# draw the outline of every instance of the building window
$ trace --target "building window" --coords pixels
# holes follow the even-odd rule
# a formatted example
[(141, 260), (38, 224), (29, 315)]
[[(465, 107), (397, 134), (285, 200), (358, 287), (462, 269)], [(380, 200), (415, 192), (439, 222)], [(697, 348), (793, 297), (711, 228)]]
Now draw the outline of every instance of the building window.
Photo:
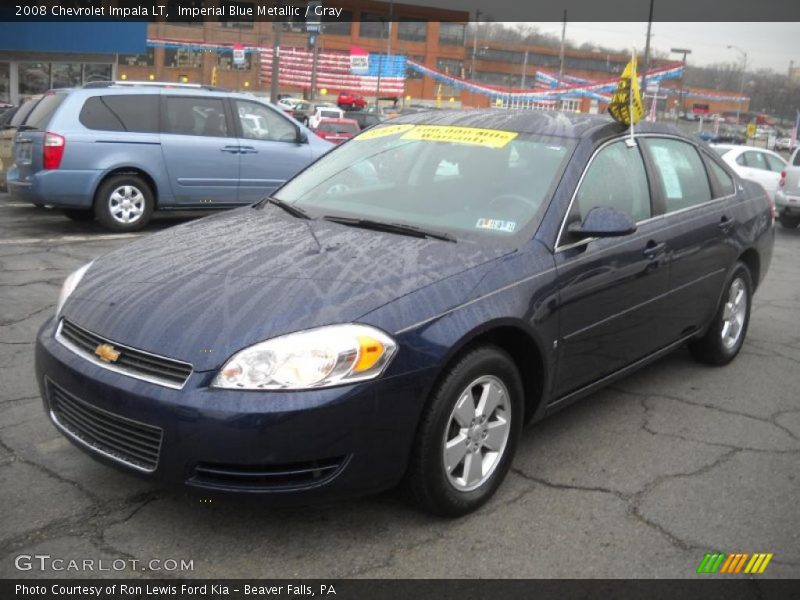
[[(254, 28), (254, 17), (256, 10), (253, 2), (242, 1), (220, 0), (220, 7), (224, 12), (224, 16), (219, 16), (218, 19), (221, 26), (229, 28), (250, 29)], [(249, 10), (251, 16), (244, 16)]]
[(353, 12), (349, 10), (343, 10), (339, 17), (325, 16), (322, 18), (323, 28), (323, 32), (328, 35), (335, 35), (350, 36), (352, 30)]
[(21, 62), (18, 64), (19, 84), (19, 92), (21, 96), (26, 96), (44, 93), (50, 88), (50, 64), (37, 62)]
[(198, 68), (202, 66), (202, 61), (203, 53), (200, 51), (185, 50), (174, 48), (165, 48), (164, 57), (164, 66), (171, 68)]
[(459, 60), (440, 58), (437, 61), (437, 68), (438, 70), (455, 77), (463, 77), (463, 61)]
[(10, 103), (10, 68), (9, 63), (4, 63), (0, 62), (0, 102)]
[(361, 13), (361, 18), (359, 32), (359, 36), (363, 38), (385, 38), (387, 34), (387, 29), (385, 20), (381, 15), (374, 13), (365, 13)]
[(186, 16), (179, 16), (179, 8), (189, 9), (200, 8), (204, 7), (204, 0), (169, 0), (167, 3), (167, 12), (170, 16), (171, 19), (186, 19), (181, 21), (171, 21), (171, 24), (175, 24), (189, 26), (202, 26), (204, 21), (203, 17), (193, 19)]
[[(406, 79), (421, 79), (424, 77), (420, 73), (413, 69), (409, 66), (407, 66), (407, 70)], [(424, 56), (420, 55), (409, 55), (408, 59), (413, 61), (419, 64), (424, 64)]]
[(414, 20), (405, 18), (401, 18), (397, 25), (397, 37), (401, 40), (421, 42), (426, 41), (427, 35), (427, 22)]
[(444, 22), (440, 23), (439, 36), (439, 44), (452, 45), (462, 46), (464, 45), (466, 26), (462, 23), (453, 23)]
[(235, 65), (233, 62), (233, 50), (216, 52), (216, 65), (219, 69), (230, 70), (250, 70), (252, 66), (252, 53), (247, 52), (244, 54), (245, 60), (244, 65)]
[(146, 66), (154, 66), (154, 48), (148, 48), (144, 54), (120, 54), (118, 57), (118, 62), (119, 66), (127, 66), (131, 67)]
[(111, 64), (83, 64), (83, 83), (86, 83), (100, 81), (111, 81), (113, 69)]

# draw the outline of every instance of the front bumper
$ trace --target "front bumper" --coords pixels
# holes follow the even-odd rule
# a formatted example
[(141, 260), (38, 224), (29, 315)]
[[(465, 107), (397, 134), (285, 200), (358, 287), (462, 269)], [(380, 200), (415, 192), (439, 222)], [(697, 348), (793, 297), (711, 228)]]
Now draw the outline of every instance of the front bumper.
[[(74, 443), (100, 461), (126, 471), (171, 484), (185, 485), (207, 492), (240, 492), (274, 498), (332, 499), (376, 492), (394, 486), (403, 475), (432, 371), (427, 371), (341, 387), (299, 392), (256, 392), (209, 389), (214, 372), (194, 372), (181, 390), (172, 389), (104, 369), (75, 354), (55, 339), (55, 319), (49, 320), (39, 332), (35, 353), (36, 373), (47, 414), (54, 418), (53, 388), (83, 404), (83, 408), (162, 430), (160, 450), (154, 468), (147, 472), (110, 455), (64, 431), (64, 422), (55, 425)], [(78, 405), (77, 416), (86, 412)]]

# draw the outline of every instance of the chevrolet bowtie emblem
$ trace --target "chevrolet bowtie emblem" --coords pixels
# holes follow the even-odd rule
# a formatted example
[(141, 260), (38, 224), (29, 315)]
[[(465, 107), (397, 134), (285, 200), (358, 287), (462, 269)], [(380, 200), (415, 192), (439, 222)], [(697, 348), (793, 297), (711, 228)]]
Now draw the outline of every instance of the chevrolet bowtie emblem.
[(120, 355), (120, 352), (115, 349), (112, 345), (104, 343), (97, 345), (94, 351), (94, 354), (99, 357), (102, 361), (107, 362), (116, 362)]

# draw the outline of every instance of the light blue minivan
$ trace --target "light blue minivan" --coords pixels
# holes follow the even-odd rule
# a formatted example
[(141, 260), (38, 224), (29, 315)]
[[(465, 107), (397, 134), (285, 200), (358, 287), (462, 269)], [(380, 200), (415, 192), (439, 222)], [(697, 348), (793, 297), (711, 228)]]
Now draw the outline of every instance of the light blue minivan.
[(112, 231), (132, 231), (144, 227), (155, 209), (221, 209), (257, 202), (333, 147), (277, 108), (252, 96), (197, 85), (103, 82), (76, 89), (50, 91), (39, 103), (15, 137), (14, 166), (8, 171), (8, 188), (13, 197), (40, 205), (54, 205), (74, 220), (96, 220)]

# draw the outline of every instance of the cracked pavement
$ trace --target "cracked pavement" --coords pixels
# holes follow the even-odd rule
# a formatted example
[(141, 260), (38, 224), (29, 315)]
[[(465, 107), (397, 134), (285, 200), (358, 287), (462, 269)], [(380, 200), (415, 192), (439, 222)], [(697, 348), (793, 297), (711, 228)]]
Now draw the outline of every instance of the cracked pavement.
[[(691, 578), (706, 551), (775, 553), (764, 577), (800, 577), (800, 371), (800, 230), (777, 229), (775, 252), (769, 274), (756, 296), (747, 341), (739, 357), (727, 368), (697, 365), (683, 349), (526, 430), (510, 475), (494, 499), (479, 512), (459, 520), (441, 520), (418, 513), (394, 493), (331, 505), (275, 509), (250, 501), (227, 499), (208, 503), (100, 465), (63, 438), (45, 416), (33, 376), (33, 341), (38, 328), (54, 308), (62, 280), (76, 267), (128, 241), (107, 236), (94, 224), (71, 222), (53, 211), (19, 206), (0, 193), (0, 503), (0, 577), (41, 577), (40, 571), (17, 572), (13, 558), (20, 554), (44, 554), (69, 559), (193, 559), (194, 572), (104, 572), (88, 576), (303, 577), (646, 577)], [(143, 236), (187, 217), (159, 216)], [(50, 571), (43, 575), (77, 577), (84, 573)]]

